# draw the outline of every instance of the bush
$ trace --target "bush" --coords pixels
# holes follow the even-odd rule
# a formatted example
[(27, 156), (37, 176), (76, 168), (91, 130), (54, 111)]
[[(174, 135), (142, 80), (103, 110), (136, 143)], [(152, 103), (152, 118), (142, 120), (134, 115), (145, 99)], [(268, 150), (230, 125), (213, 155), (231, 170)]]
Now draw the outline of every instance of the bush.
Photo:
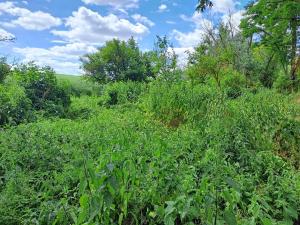
[(274, 83), (274, 88), (278, 90), (279, 92), (284, 93), (290, 93), (294, 91), (297, 92), (299, 89), (300, 91), (300, 80), (299, 75), (294, 81), (290, 79), (290, 77), (285, 74), (282, 72), (281, 72), (278, 77)]
[(10, 72), (10, 67), (6, 62), (6, 58), (0, 58), (0, 83), (2, 83), (8, 75)]
[(101, 109), (98, 104), (101, 98), (102, 97), (94, 96), (88, 96), (74, 97), (74, 95), (71, 99), (71, 105), (68, 111), (67, 118), (74, 119), (87, 119), (94, 115), (97, 115), (99, 112), (100, 114)]
[(235, 71), (229, 71), (228, 74), (225, 75), (221, 82), (222, 83), (221, 85), (228, 97), (233, 99), (238, 97), (242, 95), (243, 89), (246, 88), (246, 77), (241, 74)]
[(27, 122), (32, 121), (35, 119), (33, 111), (31, 106), (31, 102), (29, 98), (26, 96), (24, 88), (23, 88), (19, 86), (14, 83), (12, 83), (5, 85), (6, 86), (0, 84), (0, 126), (7, 125), (16, 125), (21, 123), (22, 122)]
[(13, 71), (13, 79), (17, 80), (20, 86), (24, 87), (27, 97), (31, 100), (33, 108), (46, 116), (63, 116), (70, 104), (70, 97), (63, 88), (58, 85), (56, 77), (54, 72), (51, 68), (47, 67), (43, 67), (41, 68), (33, 64), (26, 65), (22, 65), (17, 68)]
[(210, 106), (210, 104), (216, 104), (216, 102), (224, 100), (221, 92), (214, 87), (199, 85), (193, 85), (189, 83), (185, 82), (172, 83), (166, 82), (157, 82), (152, 83), (149, 87), (149, 91), (145, 95), (142, 100), (141, 106), (147, 113), (162, 121), (167, 124), (171, 126), (176, 127), (181, 124), (188, 120), (193, 121), (200, 119), (202, 121), (207, 114)]
[(145, 89), (147, 84), (135, 82), (125, 82), (127, 83), (122, 82), (118, 82), (116, 83), (111, 83), (105, 86), (99, 103), (100, 105), (109, 106), (119, 105), (129, 103), (134, 103), (138, 101), (139, 97)]
[(277, 149), (279, 155), (292, 163), (295, 167), (299, 169), (300, 167), (300, 123), (299, 121), (291, 120), (287, 120), (282, 122), (281, 122), (274, 134), (274, 140), (276, 144), (276, 151)]

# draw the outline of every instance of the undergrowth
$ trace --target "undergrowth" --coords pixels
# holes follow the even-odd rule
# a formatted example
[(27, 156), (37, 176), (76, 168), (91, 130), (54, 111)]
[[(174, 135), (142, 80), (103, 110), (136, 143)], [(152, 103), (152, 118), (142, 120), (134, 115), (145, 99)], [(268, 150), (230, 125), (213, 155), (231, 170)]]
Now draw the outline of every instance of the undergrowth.
[[(255, 94), (246, 91), (238, 97), (233, 99), (223, 92), (204, 85), (192, 85), (186, 82), (173, 84), (167, 83), (152, 83), (147, 85), (121, 84), (104, 89), (103, 97), (84, 96), (73, 98), (67, 119), (48, 120), (16, 126), (0, 131), (0, 224), (176, 224), (295, 224), (299, 223), (300, 205), (300, 187), (299, 158), (300, 123), (294, 118), (300, 113), (289, 98), (270, 90), (261, 90)], [(112, 99), (111, 94), (116, 92), (119, 100), (111, 104)]]

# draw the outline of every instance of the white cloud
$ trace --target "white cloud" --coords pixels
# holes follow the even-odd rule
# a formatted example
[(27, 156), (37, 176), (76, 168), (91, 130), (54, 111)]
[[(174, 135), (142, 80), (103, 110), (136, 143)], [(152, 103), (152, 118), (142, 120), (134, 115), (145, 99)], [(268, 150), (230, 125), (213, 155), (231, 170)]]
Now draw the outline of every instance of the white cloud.
[(173, 25), (177, 23), (175, 21), (167, 20), (166, 23), (169, 24)]
[(204, 19), (202, 15), (198, 13), (194, 13), (194, 15), (190, 18), (187, 17), (183, 15), (180, 17), (184, 20), (193, 22), (195, 28), (193, 31), (187, 32), (182, 32), (175, 29), (172, 31), (172, 35), (177, 42), (178, 42), (180, 46), (185, 48), (194, 47), (198, 44), (200, 43), (204, 36), (206, 31), (213, 28), (213, 23), (205, 18)]
[(146, 17), (143, 16), (139, 14), (135, 14), (133, 15), (132, 16), (132, 17), (135, 21), (146, 25), (151, 27), (155, 25), (155, 23)]
[(158, 12), (164, 12), (168, 10), (168, 8), (166, 4), (161, 4), (158, 8)]
[(190, 17), (189, 17), (185, 15), (180, 15), (180, 18), (185, 21), (190, 22), (192, 22), (193, 23), (195, 27), (202, 27), (204, 22), (209, 21), (210, 23), (210, 20), (209, 20), (203, 16), (203, 14), (196, 12)]
[(62, 40), (53, 40), (50, 42), (54, 43), (61, 44), (68, 44), (69, 42)]
[(52, 16), (51, 14), (40, 11), (37, 11), (33, 12), (25, 8), (17, 7), (14, 2), (4, 2), (0, 3), (0, 13), (5, 13), (17, 18), (5, 24), (8, 27), (20, 26), (28, 30), (44, 30), (52, 28), (50, 27), (58, 26), (61, 24), (61, 20), (58, 18)]
[(1, 28), (0, 29), (0, 38), (15, 38), (15, 36), (7, 31)]
[(194, 48), (190, 47), (176, 47), (178, 48), (173, 48), (175, 53), (178, 55), (178, 65), (182, 67), (186, 65), (188, 58), (188, 53), (190, 53), (194, 52)]
[(61, 46), (55, 46), (47, 49), (41, 48), (33, 48), (29, 47), (23, 48), (13, 48), (13, 51), (23, 56), (23, 62), (35, 61), (39, 65), (43, 66), (47, 65), (53, 67), (57, 73), (73, 74), (76, 75), (82, 73), (80, 66), (79, 57), (87, 53), (91, 53), (97, 50), (95, 47), (86, 44), (80, 43), (72, 43)]
[(236, 12), (232, 14), (229, 14), (231, 15), (225, 14), (222, 18), (222, 22), (226, 24), (230, 21), (234, 28), (234, 29), (239, 30), (239, 26), (241, 21), (243, 17), (243, 15), (245, 12), (245, 10), (241, 10)]
[(36, 12), (32, 13), (31, 13), (26, 16), (19, 17), (18, 19), (11, 21), (12, 24), (21, 26), (22, 27), (28, 30), (37, 30), (39, 31), (49, 29), (52, 27), (61, 25), (61, 20), (50, 15), (50, 14), (39, 11)]
[(240, 3), (238, 1), (230, 0), (216, 0), (214, 3), (214, 4), (212, 8), (212, 12), (218, 13), (222, 13), (226, 14), (232, 12), (236, 11), (235, 10), (235, 6)]
[(104, 5), (108, 5), (117, 8), (137, 8), (139, 0), (81, 0), (86, 4)]
[(184, 64), (187, 60), (187, 56), (186, 51), (193, 52), (193, 47), (197, 46), (203, 39), (204, 35), (206, 34), (208, 30), (212, 30), (214, 26), (213, 19), (215, 19), (216, 14), (221, 14), (221, 21), (227, 23), (230, 17), (229, 14), (231, 14), (231, 21), (234, 27), (238, 28), (242, 15), (244, 11), (237, 11), (236, 6), (241, 3), (237, 1), (231, 0), (216, 0), (213, 7), (210, 12), (211, 12), (210, 16), (212, 16), (212, 21), (206, 18), (200, 13), (195, 13), (190, 17), (183, 15), (180, 16), (182, 20), (192, 23), (194, 29), (188, 32), (184, 32), (174, 29), (171, 34), (173, 38), (177, 41), (180, 47), (174, 49), (179, 56), (179, 63)]
[(148, 33), (149, 31), (148, 27), (140, 23), (136, 23), (134, 24), (129, 21), (125, 19), (122, 19), (115, 15), (111, 14), (104, 16), (98, 13), (84, 7), (80, 7), (77, 11), (73, 12), (72, 16), (68, 17), (66, 20), (65, 26), (69, 28), (68, 30), (53, 30), (52, 33), (70, 42), (80, 42), (93, 44), (97, 45), (101, 45), (106, 41), (110, 40), (114, 38), (118, 38), (124, 40), (128, 39), (132, 36), (136, 37), (140, 37)]
[(202, 29), (198, 29), (198, 28), (192, 31), (187, 33), (181, 32), (175, 29), (176, 30), (173, 30), (172, 34), (174, 37), (178, 42), (180, 46), (185, 47), (189, 47), (193, 46), (194, 47), (198, 44), (199, 44), (202, 38), (203, 38), (204, 32)]
[[(193, 23), (194, 30), (187, 32), (182, 32), (175, 29), (172, 33), (174, 39), (178, 41), (179, 45), (182, 47), (194, 47), (201, 42), (203, 36), (208, 30), (212, 30), (214, 26), (213, 22), (209, 19), (205, 18), (203, 14), (195, 12), (191, 17), (184, 15), (180, 16), (182, 20)], [(230, 20), (235, 29), (238, 30), (238, 28), (244, 12), (244, 10), (236, 11), (235, 6), (239, 3), (235, 2), (234, 4), (233, 0), (218, 0), (214, 5), (214, 12), (218, 12), (222, 14), (221, 19), (222, 23), (226, 23)]]

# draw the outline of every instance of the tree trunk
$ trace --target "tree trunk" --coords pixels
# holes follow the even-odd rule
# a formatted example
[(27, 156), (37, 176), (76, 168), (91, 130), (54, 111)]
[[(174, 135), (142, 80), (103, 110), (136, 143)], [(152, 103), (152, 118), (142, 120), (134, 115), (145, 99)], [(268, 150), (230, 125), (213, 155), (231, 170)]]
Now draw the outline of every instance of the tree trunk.
[(292, 81), (296, 80), (297, 61), (297, 28), (297, 17), (294, 17), (291, 21), (291, 31), (292, 39), (291, 60), (291, 70), (290, 77)]

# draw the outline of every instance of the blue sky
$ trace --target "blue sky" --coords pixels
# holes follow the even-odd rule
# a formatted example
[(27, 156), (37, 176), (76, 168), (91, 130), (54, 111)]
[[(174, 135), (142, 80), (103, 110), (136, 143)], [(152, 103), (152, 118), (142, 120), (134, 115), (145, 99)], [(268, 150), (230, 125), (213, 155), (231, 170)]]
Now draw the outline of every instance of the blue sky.
[(227, 21), (228, 14), (232, 14), (232, 21), (238, 26), (245, 4), (250, 0), (214, 0), (214, 8), (203, 14), (195, 13), (195, 7), (197, 0), (75, 0), (26, 0), (8, 1), (0, 0), (0, 36), (16, 36), (16, 41), (12, 43), (0, 43), (0, 54), (18, 62), (36, 61), (38, 65), (51, 65), (58, 73), (75, 74), (81, 74), (79, 57), (86, 53), (94, 52), (108, 40), (115, 38), (126, 40), (131, 36), (135, 37), (143, 51), (152, 49), (156, 35), (167, 35), (174, 46), (176, 53), (180, 56), (180, 61), (184, 62), (187, 50), (192, 51), (193, 47), (199, 43), (205, 29), (221, 21)]

